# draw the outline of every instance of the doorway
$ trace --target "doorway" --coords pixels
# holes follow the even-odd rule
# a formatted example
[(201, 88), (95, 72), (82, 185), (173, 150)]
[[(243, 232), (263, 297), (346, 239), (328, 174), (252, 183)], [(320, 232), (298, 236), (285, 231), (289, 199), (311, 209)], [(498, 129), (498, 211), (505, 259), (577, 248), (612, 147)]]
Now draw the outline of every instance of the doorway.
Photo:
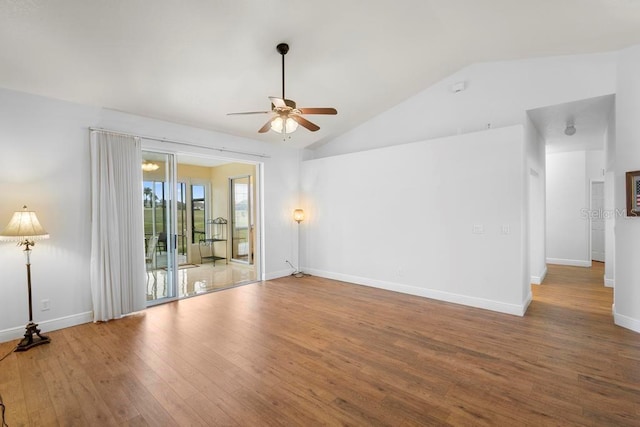
[(147, 260), (147, 304), (151, 305), (254, 282), (262, 277), (260, 251), (255, 252), (256, 240), (260, 241), (260, 196), (254, 187), (259, 185), (261, 167), (259, 163), (239, 162), (202, 156), (175, 154), (144, 150), (143, 155), (145, 163), (154, 163), (146, 167), (154, 170), (143, 171), (143, 192), (142, 197), (145, 215), (145, 236)]

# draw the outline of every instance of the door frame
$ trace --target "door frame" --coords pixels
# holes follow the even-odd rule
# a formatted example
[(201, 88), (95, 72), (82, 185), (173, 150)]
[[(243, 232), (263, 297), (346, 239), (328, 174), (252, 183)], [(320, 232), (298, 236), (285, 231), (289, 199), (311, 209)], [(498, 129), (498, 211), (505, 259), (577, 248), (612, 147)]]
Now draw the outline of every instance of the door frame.
[(265, 164), (263, 161), (247, 159), (250, 154), (239, 156), (238, 158), (221, 156), (215, 148), (208, 148), (200, 146), (193, 146), (187, 143), (183, 143), (174, 141), (141, 137), (142, 145), (142, 150), (171, 154), (175, 156), (176, 164), (179, 158), (183, 156), (194, 158), (209, 159), (213, 161), (223, 161), (231, 163), (243, 163), (255, 166), (255, 173), (253, 186), (255, 194), (254, 215), (255, 224), (254, 243), (254, 267), (256, 270), (256, 281), (262, 281), (266, 280), (266, 267), (265, 256), (266, 250), (265, 227), (265, 210), (264, 206), (265, 202)]
[[(250, 174), (242, 174), (228, 177), (229, 189), (229, 217), (231, 224), (230, 237), (231, 249), (229, 259), (231, 261), (243, 264), (254, 265), (255, 261), (255, 255), (252, 256), (256, 246), (255, 241), (255, 232), (252, 239), (252, 229), (256, 228), (257, 216), (254, 210), (254, 204), (253, 199), (256, 195), (255, 183)], [(233, 180), (247, 178), (248, 180), (248, 209), (249, 213), (248, 218), (248, 227), (247, 232), (248, 252), (247, 261), (233, 258), (233, 234), (235, 221), (234, 212), (235, 214), (233, 203), (234, 199), (233, 184)], [(256, 165), (255, 175), (258, 176), (258, 170)]]
[[(588, 258), (592, 266), (593, 261), (592, 256), (592, 225), (594, 212), (593, 207), (593, 183), (601, 183), (603, 187), (603, 205), (605, 197), (604, 195), (605, 187), (605, 183), (604, 179), (590, 179), (589, 188), (589, 223), (588, 227), (589, 239), (588, 238), (589, 244)], [(604, 231), (605, 237), (605, 243), (606, 241), (606, 226)], [(605, 245), (605, 252), (606, 250), (606, 243)]]
[[(189, 214), (187, 215), (188, 219), (187, 224), (187, 262), (192, 262), (195, 256), (194, 252), (199, 244), (199, 242), (193, 241), (193, 219), (191, 213), (193, 202), (192, 186), (196, 185), (204, 187), (205, 199), (204, 207), (205, 215), (205, 219), (209, 217), (212, 209), (211, 205), (212, 201), (212, 190), (210, 181), (200, 178), (191, 178), (187, 183), (187, 197)], [(205, 233), (207, 232), (207, 228), (205, 224)]]

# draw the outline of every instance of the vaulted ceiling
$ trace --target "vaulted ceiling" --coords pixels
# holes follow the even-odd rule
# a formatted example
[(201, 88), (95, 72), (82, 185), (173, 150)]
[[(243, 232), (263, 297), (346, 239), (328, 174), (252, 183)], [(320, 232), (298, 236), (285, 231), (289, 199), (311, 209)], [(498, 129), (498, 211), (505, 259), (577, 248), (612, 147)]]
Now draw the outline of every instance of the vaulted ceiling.
[(280, 57), (275, 48), (279, 42), (288, 42), (286, 94), (301, 106), (338, 108), (338, 116), (309, 116), (322, 129), (314, 134), (300, 128), (286, 144), (301, 147), (324, 142), (366, 121), (457, 70), (474, 62), (614, 50), (640, 43), (640, 0), (325, 0), (312, 2), (285, 0), (185, 0), (0, 0), (0, 87), (93, 105), (270, 142), (283, 145), (281, 135), (256, 133), (269, 116), (226, 116), (228, 112), (270, 109), (268, 97), (281, 94)]

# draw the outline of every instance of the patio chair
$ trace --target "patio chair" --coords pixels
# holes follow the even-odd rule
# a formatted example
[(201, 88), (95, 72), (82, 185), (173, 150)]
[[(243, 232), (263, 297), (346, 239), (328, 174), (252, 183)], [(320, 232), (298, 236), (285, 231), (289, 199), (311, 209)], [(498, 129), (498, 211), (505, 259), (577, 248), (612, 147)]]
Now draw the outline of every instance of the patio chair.
[(163, 249), (166, 253), (167, 249), (167, 234), (164, 232), (160, 232), (157, 237), (157, 249), (161, 254), (163, 251)]

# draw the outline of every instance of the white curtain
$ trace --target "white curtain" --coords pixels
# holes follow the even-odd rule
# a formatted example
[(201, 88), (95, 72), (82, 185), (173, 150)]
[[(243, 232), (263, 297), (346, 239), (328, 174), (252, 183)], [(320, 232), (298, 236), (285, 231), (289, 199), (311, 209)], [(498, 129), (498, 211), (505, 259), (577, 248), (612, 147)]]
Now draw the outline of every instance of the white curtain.
[(141, 143), (139, 138), (91, 130), (92, 198), (91, 287), (92, 291), (94, 321), (107, 321), (145, 308), (146, 294), (145, 285), (146, 281), (142, 198)]

